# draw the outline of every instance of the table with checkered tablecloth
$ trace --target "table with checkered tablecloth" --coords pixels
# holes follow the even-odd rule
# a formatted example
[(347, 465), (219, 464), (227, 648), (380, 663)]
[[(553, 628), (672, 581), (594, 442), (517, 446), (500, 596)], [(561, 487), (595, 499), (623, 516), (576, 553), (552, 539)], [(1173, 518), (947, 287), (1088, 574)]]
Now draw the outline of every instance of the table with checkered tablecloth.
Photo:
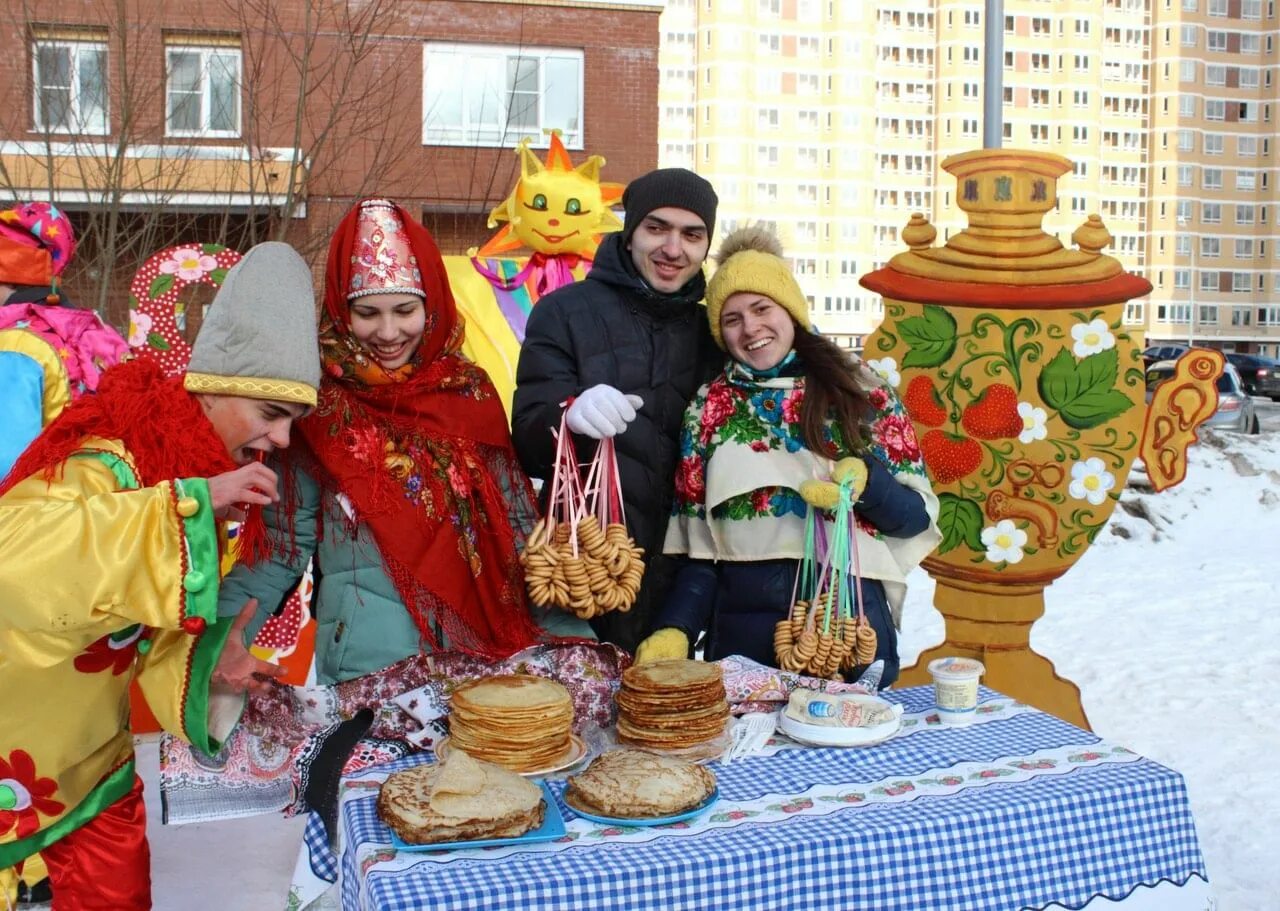
[(423, 853), (396, 851), (374, 808), (379, 784), (390, 772), (432, 759), (427, 753), (350, 775), (342, 784), (337, 851), (331, 852), (318, 819), (309, 824), (291, 900), (296, 908), (315, 894), (317, 884), (337, 882), (329, 897), (346, 911), (593, 909), (839, 909), (958, 909), (1209, 908), (1213, 906), (1183, 778), (1173, 770), (985, 688), (975, 721), (968, 727), (943, 727), (932, 712), (932, 688), (919, 687), (884, 694), (905, 706), (902, 729), (885, 743), (858, 749), (803, 748), (779, 736), (764, 751), (727, 765), (714, 764), (721, 798), (708, 812), (687, 822), (655, 828), (608, 826), (578, 818), (562, 802), (563, 781), (550, 782), (566, 821), (566, 837), (551, 843)]

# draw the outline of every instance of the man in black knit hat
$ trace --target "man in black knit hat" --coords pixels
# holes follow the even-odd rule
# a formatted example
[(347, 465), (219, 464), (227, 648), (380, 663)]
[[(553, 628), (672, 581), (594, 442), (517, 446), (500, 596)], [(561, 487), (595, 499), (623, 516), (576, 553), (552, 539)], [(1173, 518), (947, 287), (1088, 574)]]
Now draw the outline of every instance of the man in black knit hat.
[(555, 448), (552, 432), (561, 423), (561, 403), (572, 398), (566, 419), (582, 458), (590, 457), (598, 440), (614, 436), (628, 530), (645, 552), (645, 574), (637, 601), (628, 613), (612, 612), (592, 622), (598, 635), (633, 652), (670, 586), (673, 570), (661, 551), (672, 500), (682, 414), (694, 394), (723, 364), (724, 358), (711, 337), (702, 300), (706, 288), (702, 267), (709, 250), (718, 200), (710, 183), (687, 169), (671, 168), (654, 170), (632, 181), (624, 191), (625, 230), (605, 236), (586, 279), (562, 288), (541, 299), (529, 317), (517, 371), (513, 411), (513, 441), (524, 468), (531, 476), (550, 480)]

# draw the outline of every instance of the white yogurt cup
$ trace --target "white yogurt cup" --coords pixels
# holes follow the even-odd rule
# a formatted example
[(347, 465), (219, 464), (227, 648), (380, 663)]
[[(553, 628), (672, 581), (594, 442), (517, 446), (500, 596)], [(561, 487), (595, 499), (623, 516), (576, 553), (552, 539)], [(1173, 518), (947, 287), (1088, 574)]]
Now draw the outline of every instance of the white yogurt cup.
[(974, 659), (959, 657), (942, 657), (929, 662), (928, 669), (934, 679), (935, 701), (941, 723), (948, 725), (967, 725), (972, 721), (976, 713), (979, 677), (985, 672), (984, 664)]

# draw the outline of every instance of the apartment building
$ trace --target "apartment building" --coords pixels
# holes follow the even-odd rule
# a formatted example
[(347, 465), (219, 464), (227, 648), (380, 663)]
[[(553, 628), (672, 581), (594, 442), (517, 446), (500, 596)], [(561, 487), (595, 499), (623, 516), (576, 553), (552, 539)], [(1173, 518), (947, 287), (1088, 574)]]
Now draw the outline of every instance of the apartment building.
[(597, 152), (608, 159), (606, 179), (624, 182), (655, 167), (657, 155), (658, 23), (662, 0), (370, 0), (353, 4), (255, 0), (191, 8), (158, 0), (86, 0), (54, 9), (17, 1), (0, 4), (0, 39), (11, 50), (0, 62), (0, 199), (50, 198), (71, 216), (82, 245), (66, 281), (74, 301), (101, 308), (117, 327), (126, 324), (128, 280), (148, 254), (178, 242), (222, 242), (243, 249), (255, 241), (283, 235), (321, 267), (331, 227), (360, 196), (388, 195), (421, 214), (446, 253), (462, 253), (488, 238), (487, 213), (507, 196), (519, 170), (514, 145), (524, 137), (543, 149), (556, 129), (575, 160)]
[[(894, 0), (873, 4), (826, 0), (672, 0), (661, 21), (660, 162), (694, 167), (717, 184), (726, 222), (765, 221), (777, 225), (820, 329), (854, 347), (882, 318), (880, 302), (855, 280), (904, 249), (898, 234), (912, 212), (924, 212), (944, 239), (965, 225), (954, 199), (955, 181), (940, 168), (946, 156), (981, 147), (984, 55), (983, 6), (981, 0)], [(1149, 298), (1130, 302), (1124, 320), (1154, 340), (1182, 340), (1274, 354), (1280, 350), (1280, 250), (1273, 236), (1275, 175), (1271, 138), (1276, 21), (1272, 0), (1005, 0), (1003, 28), (1003, 133), (1005, 146), (1056, 152), (1074, 161), (1074, 172), (1059, 181), (1059, 204), (1043, 225), (1063, 242), (1091, 212), (1099, 212), (1116, 240), (1108, 252), (1156, 286)]]

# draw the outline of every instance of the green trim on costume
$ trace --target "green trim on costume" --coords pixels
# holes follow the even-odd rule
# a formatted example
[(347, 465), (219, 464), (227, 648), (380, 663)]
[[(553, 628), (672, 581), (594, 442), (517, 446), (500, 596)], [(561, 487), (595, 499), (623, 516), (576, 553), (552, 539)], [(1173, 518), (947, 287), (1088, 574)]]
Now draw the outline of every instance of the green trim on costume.
[(177, 498), (191, 497), (197, 501), (198, 507), (193, 515), (181, 518), (188, 554), (187, 574), (182, 581), (185, 597), (184, 618), (198, 617), (211, 624), (217, 617), (218, 585), (220, 567), (217, 528), (207, 482), (203, 477), (176, 481)]
[(113, 453), (101, 450), (82, 450), (71, 454), (71, 458), (94, 458), (104, 464), (112, 473), (121, 489), (130, 490), (138, 489), (140, 484), (132, 468), (126, 460)]
[(213, 672), (224, 648), (236, 618), (228, 617), (215, 620), (198, 636), (190, 654), (183, 696), (182, 715), (183, 732), (193, 747), (210, 756), (215, 755), (224, 744), (213, 739), (209, 731), (210, 693)]
[(76, 807), (48, 826), (23, 839), (0, 844), (0, 870), (10, 867), (65, 837), (89, 822), (127, 794), (132, 787), (135, 777), (134, 759), (132, 757), (100, 781)]

